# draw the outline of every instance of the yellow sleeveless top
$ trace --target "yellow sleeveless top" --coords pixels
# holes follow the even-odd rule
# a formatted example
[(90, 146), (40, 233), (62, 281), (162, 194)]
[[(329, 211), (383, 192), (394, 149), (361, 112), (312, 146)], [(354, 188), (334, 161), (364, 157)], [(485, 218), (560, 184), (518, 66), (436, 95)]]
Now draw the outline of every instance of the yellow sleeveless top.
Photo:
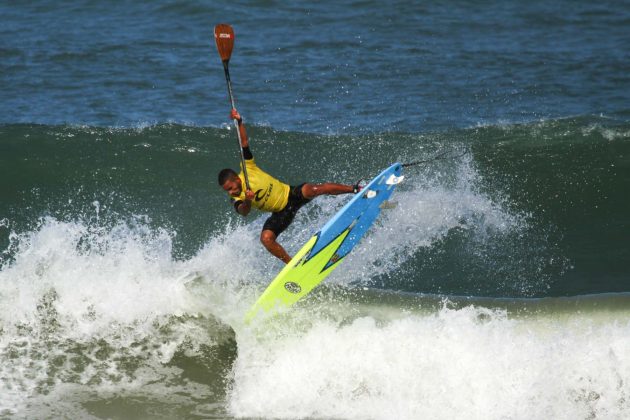
[[(254, 159), (246, 159), (245, 163), (248, 175), (251, 190), (255, 193), (255, 197), (251, 205), (262, 211), (269, 212), (277, 212), (283, 210), (287, 205), (290, 188), (288, 185), (276, 179), (259, 168), (256, 164)], [(233, 197), (234, 200), (245, 201), (245, 194), (246, 184), (241, 164), (241, 171), (238, 175), (242, 183), (242, 193), (237, 197)]]

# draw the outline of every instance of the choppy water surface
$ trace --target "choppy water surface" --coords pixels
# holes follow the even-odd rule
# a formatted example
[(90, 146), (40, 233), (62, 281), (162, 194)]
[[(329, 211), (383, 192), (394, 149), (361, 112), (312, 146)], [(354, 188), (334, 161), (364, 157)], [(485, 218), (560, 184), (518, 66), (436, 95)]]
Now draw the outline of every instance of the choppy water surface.
[[(519, 4), (508, 2), (417, 4), (362, 1), (311, 5), (272, 2), (175, 4), (167, 1), (105, 4), (89, 1), (65, 3), (43, 1), (29, 5), (0, 5), (5, 24), (0, 29), (0, 343), (0, 415), (9, 418), (502, 418), (625, 418), (630, 411), (627, 384), (630, 380), (630, 245), (630, 110), (628, 60), (630, 9), (622, 2), (574, 2)], [(281, 266), (257, 242), (265, 215), (238, 218), (214, 180), (219, 169), (239, 163), (234, 134), (227, 124), (228, 107), (223, 72), (211, 38), (213, 25), (225, 21), (233, 24), (238, 38), (230, 66), (236, 95), (259, 165), (289, 183), (332, 180), (348, 183), (371, 177), (393, 162), (424, 161), (446, 151), (449, 158), (410, 168), (394, 198), (398, 207), (384, 211), (375, 228), (320, 289), (288, 315), (246, 327), (242, 316)], [(294, 253), (348, 198), (322, 196), (303, 209), (281, 240)]]

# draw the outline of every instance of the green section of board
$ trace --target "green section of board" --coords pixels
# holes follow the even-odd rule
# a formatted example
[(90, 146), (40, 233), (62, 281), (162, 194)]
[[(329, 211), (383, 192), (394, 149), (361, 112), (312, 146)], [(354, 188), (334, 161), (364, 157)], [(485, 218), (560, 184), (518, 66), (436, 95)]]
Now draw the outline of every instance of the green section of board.
[(319, 232), (308, 241), (270, 284), (244, 318), (248, 323), (257, 316), (270, 315), (293, 305), (324, 280), (351, 251), (359, 242), (377, 218), (383, 206), (388, 207), (387, 202), (397, 185), (403, 180), (401, 163), (394, 163), (375, 177), (324, 225)]
[(298, 252), (271, 283), (246, 315), (245, 320), (248, 324), (260, 312), (270, 314), (291, 306), (307, 294), (327, 277), (343, 258), (334, 261), (335, 253), (344, 241), (350, 230), (346, 229), (343, 233), (316, 254), (307, 259), (306, 258), (315, 245), (318, 239), (318, 235), (313, 236)]

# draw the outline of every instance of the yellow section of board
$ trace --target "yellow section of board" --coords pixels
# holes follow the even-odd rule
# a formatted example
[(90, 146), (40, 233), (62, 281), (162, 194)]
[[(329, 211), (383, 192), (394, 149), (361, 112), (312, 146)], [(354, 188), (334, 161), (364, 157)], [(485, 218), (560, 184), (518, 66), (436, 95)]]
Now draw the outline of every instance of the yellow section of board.
[[(307, 294), (327, 277), (343, 258), (333, 260), (334, 255), (344, 241), (350, 230), (346, 230), (314, 256), (305, 261), (303, 260), (314, 246), (318, 239), (317, 235), (312, 237), (298, 252), (271, 283), (245, 316), (245, 321), (248, 323), (261, 312), (265, 314), (273, 313), (282, 308), (290, 307)], [(324, 270), (329, 262), (333, 263)]]

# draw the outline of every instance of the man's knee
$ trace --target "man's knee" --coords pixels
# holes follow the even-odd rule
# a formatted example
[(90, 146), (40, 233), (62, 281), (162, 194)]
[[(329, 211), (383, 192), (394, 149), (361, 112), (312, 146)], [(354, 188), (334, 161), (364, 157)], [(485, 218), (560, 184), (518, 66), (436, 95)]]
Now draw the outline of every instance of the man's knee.
[(320, 187), (320, 185), (316, 184), (307, 183), (302, 186), (302, 193), (303, 197), (307, 199), (311, 199), (319, 195), (318, 187)]
[(273, 231), (269, 230), (264, 230), (261, 232), (260, 239), (261, 243), (266, 247), (268, 247), (276, 243), (276, 237), (277, 237)]

